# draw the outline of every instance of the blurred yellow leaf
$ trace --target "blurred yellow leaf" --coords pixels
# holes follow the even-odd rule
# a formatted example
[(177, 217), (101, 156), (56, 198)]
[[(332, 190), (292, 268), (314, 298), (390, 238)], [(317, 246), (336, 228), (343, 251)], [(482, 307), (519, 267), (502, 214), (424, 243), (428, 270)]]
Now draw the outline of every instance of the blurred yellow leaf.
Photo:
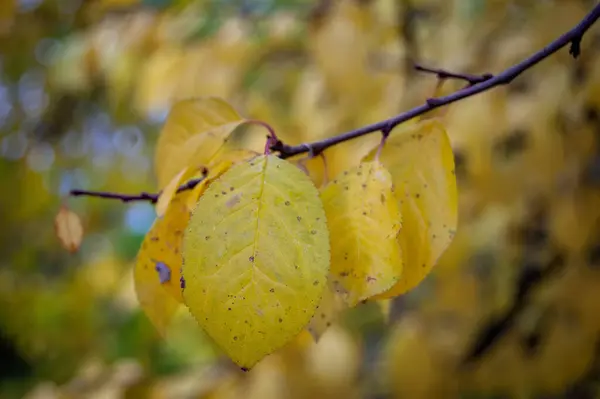
[(78, 215), (63, 206), (59, 211), (55, 218), (55, 228), (56, 234), (64, 248), (73, 253), (78, 250), (82, 241), (84, 231), (81, 221)]
[(155, 158), (155, 170), (160, 188), (166, 186), (177, 173), (187, 166), (206, 166), (219, 151), (235, 128), (245, 121), (225, 100), (214, 97), (204, 97), (180, 101), (173, 106), (159, 137), (157, 144)]
[(13, 19), (15, 12), (17, 8), (17, 0), (3, 0), (0, 4), (0, 36), (2, 36), (9, 33), (13, 23)]
[(315, 342), (318, 342), (320, 338), (329, 327), (337, 320), (339, 315), (347, 306), (340, 296), (335, 294), (333, 290), (328, 286), (324, 291), (321, 299), (313, 317), (310, 322), (307, 328), (308, 331), (312, 336)]
[(329, 239), (325, 216), (317, 190), (307, 176), (293, 165), (272, 155), (263, 155), (232, 167), (209, 186), (198, 202), (184, 237), (184, 258), (183, 273), (185, 280), (184, 298), (186, 303), (199, 323), (236, 364), (249, 369), (265, 356), (289, 342), (309, 323), (324, 289), (329, 268)]
[[(449, 139), (443, 126), (435, 120), (426, 120), (392, 133), (382, 150), (379, 159), (391, 174), (395, 189), (395, 193), (403, 220), (403, 226), (398, 236), (404, 262), (404, 268), (401, 280), (388, 291), (375, 299), (389, 298), (405, 293), (420, 283), (430, 272), (440, 256), (452, 241), (457, 227), (457, 193), (454, 169), (454, 159)], [(377, 147), (365, 158), (371, 160), (376, 157)]]
[(173, 315), (183, 300), (180, 281), (182, 260), (181, 247), (183, 232), (189, 221), (190, 213), (186, 206), (186, 198), (192, 191), (186, 191), (174, 197), (168, 206), (164, 215), (157, 218), (146, 236), (138, 253), (134, 273), (135, 289), (141, 306), (159, 332), (164, 336)]
[(341, 293), (350, 306), (354, 306), (360, 302), (390, 289), (400, 278), (402, 271), (402, 256), (397, 237), (402, 225), (402, 219), (394, 196), (391, 175), (380, 162), (375, 161), (362, 163), (357, 167), (344, 172), (324, 188), (321, 192), (321, 198), (326, 213), (331, 239), (331, 281), (337, 292)]

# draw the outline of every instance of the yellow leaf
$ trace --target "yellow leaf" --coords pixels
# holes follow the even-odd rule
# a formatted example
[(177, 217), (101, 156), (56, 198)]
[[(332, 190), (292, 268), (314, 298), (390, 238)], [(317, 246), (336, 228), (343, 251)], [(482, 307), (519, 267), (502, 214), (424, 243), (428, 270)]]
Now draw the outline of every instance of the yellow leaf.
[(207, 165), (219, 151), (235, 128), (245, 121), (225, 100), (214, 97), (201, 97), (199, 98), (180, 101), (173, 106), (158, 140), (155, 157), (155, 170), (160, 188), (164, 187), (180, 170), (189, 165)]
[(331, 281), (336, 291), (342, 294), (349, 305), (354, 306), (360, 302), (388, 290), (399, 280), (402, 273), (402, 253), (397, 237), (403, 222), (394, 195), (391, 175), (380, 162), (375, 161), (362, 163), (353, 169), (344, 172), (322, 190), (321, 197), (327, 217), (331, 238)]
[(191, 194), (190, 190), (173, 198), (162, 217), (157, 218), (146, 236), (138, 253), (134, 273), (135, 289), (141, 306), (151, 321), (162, 335), (166, 334), (168, 326), (176, 310), (183, 301), (180, 282), (182, 261), (181, 246), (184, 231), (191, 215), (186, 206), (186, 197)]
[[(178, 190), (180, 186), (188, 180), (194, 177), (198, 174), (198, 168), (186, 167), (179, 172), (167, 185), (162, 191), (159, 197), (155, 207), (157, 216), (163, 216), (172, 198), (176, 195)], [(205, 175), (206, 170), (203, 168), (199, 168), (203, 170), (201, 170), (200, 175)]]
[(216, 160), (208, 167), (208, 173), (205, 179), (197, 185), (194, 188), (191, 195), (187, 198), (187, 206), (190, 211), (194, 209), (198, 200), (208, 186), (213, 181), (219, 177), (235, 164), (241, 161), (250, 159), (258, 155), (257, 153), (247, 150), (235, 150), (226, 152), (221, 156), (217, 156)]
[[(390, 298), (405, 293), (419, 284), (430, 272), (440, 256), (452, 241), (457, 225), (457, 194), (453, 154), (449, 139), (443, 126), (435, 120), (424, 120), (391, 134), (380, 154), (380, 161), (390, 172), (395, 188), (395, 193), (403, 220), (403, 225), (398, 237), (402, 250), (404, 265), (402, 277), (399, 282), (388, 291), (374, 299)], [(374, 159), (377, 151), (375, 147), (366, 159)]]
[(316, 311), (307, 328), (308, 331), (312, 336), (315, 342), (318, 342), (320, 338), (329, 327), (338, 319), (339, 315), (347, 306), (343, 301), (340, 296), (335, 294), (329, 287), (324, 290), (322, 298)]
[(83, 235), (83, 228), (79, 216), (65, 207), (62, 206), (55, 218), (55, 230), (58, 238), (65, 249), (72, 253), (77, 251), (82, 241)]
[(272, 155), (263, 155), (232, 167), (210, 185), (198, 202), (184, 237), (184, 255), (183, 274), (186, 286), (183, 295), (186, 303), (199, 323), (235, 363), (248, 370), (265, 356), (280, 348), (296, 336), (309, 322), (321, 298), (329, 270), (329, 238), (325, 216), (317, 190), (307, 176), (293, 165)]

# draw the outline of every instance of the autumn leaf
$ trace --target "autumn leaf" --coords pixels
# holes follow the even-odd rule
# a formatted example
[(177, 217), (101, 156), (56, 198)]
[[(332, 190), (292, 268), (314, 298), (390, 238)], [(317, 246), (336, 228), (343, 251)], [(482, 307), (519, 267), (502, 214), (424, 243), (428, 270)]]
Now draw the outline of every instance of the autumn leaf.
[(325, 216), (316, 188), (305, 174), (293, 165), (272, 155), (264, 155), (234, 166), (210, 185), (198, 202), (184, 237), (184, 255), (183, 274), (186, 286), (183, 294), (185, 302), (200, 325), (239, 366), (249, 369), (265, 356), (280, 348), (296, 336), (309, 322), (321, 298), (329, 270), (329, 238)]
[(322, 190), (321, 197), (327, 217), (331, 238), (331, 281), (337, 291), (342, 294), (351, 307), (364, 300), (388, 290), (399, 280), (402, 273), (402, 253), (397, 237), (403, 222), (393, 192), (391, 175), (378, 161), (363, 163), (353, 169), (344, 172)]
[(182, 262), (181, 247), (184, 231), (189, 221), (190, 213), (186, 205), (187, 196), (192, 194), (190, 190), (174, 197), (168, 206), (164, 215), (157, 218), (146, 236), (138, 253), (134, 270), (135, 287), (140, 305), (159, 332), (164, 336), (170, 321), (183, 300), (181, 292), (181, 266)]
[(242, 161), (251, 159), (259, 154), (248, 150), (234, 150), (232, 151), (227, 151), (222, 155), (217, 157), (208, 168), (208, 172), (205, 179), (196, 186), (193, 190), (192, 195), (189, 196), (187, 202), (188, 209), (191, 211), (196, 207), (196, 203), (209, 184), (219, 177), (234, 165)]
[(84, 233), (81, 221), (78, 215), (63, 206), (59, 211), (55, 218), (55, 232), (61, 243), (65, 249), (72, 253), (76, 252), (80, 247)]
[(321, 337), (329, 327), (331, 327), (338, 318), (342, 311), (347, 308), (347, 304), (342, 300), (341, 296), (336, 294), (329, 286), (324, 291), (320, 302), (307, 328), (308, 331), (312, 336), (315, 342), (318, 342)]
[(226, 101), (215, 97), (203, 97), (177, 102), (172, 109), (158, 139), (155, 156), (155, 171), (160, 187), (164, 187), (184, 168), (191, 165), (208, 165), (213, 158), (223, 146), (234, 129), (244, 122), (244, 118), (237, 113)]
[[(419, 284), (431, 271), (440, 256), (452, 241), (457, 227), (457, 194), (453, 155), (448, 136), (443, 126), (437, 120), (425, 120), (393, 133), (387, 141), (380, 154), (379, 160), (390, 172), (395, 188), (395, 195), (403, 220), (403, 225), (397, 239), (401, 246), (404, 263), (402, 278), (391, 289), (374, 299), (389, 298), (405, 293)], [(371, 160), (376, 158), (377, 147), (365, 159)]]

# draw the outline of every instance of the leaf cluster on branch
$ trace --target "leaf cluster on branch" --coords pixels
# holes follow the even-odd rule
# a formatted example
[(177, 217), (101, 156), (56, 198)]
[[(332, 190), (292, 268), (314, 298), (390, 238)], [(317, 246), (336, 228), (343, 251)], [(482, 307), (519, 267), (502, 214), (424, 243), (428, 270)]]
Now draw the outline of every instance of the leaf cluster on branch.
[[(161, 192), (135, 195), (75, 190), (70, 195), (118, 199), (124, 202), (142, 200), (156, 203), (157, 217), (140, 248), (135, 269), (135, 284), (140, 303), (157, 329), (165, 336), (176, 313), (185, 306), (200, 325), (240, 368), (249, 369), (265, 356), (284, 346), (306, 329), (318, 338), (343, 309), (363, 302), (394, 298), (414, 288), (427, 276), (451, 242), (457, 229), (457, 196), (454, 156), (442, 119), (416, 119), (433, 110), (511, 82), (518, 76), (565, 46), (577, 58), (584, 33), (600, 18), (600, 5), (596, 6), (578, 25), (530, 57), (496, 75), (468, 75), (417, 65), (416, 70), (437, 75), (437, 79), (460, 79), (467, 86), (449, 95), (427, 99), (424, 104), (386, 120), (318, 141), (293, 146), (280, 141), (269, 124), (244, 118), (227, 101), (212, 97), (184, 100), (173, 105), (156, 147), (155, 172)], [(356, 167), (344, 171), (318, 188), (302, 169), (302, 160), (290, 161), (292, 157), (308, 153), (309, 159), (322, 154), (328, 148), (377, 131), (383, 138)], [(231, 144), (230, 138), (235, 129), (246, 124), (260, 124), (269, 130), (263, 155)], [(523, 286), (522, 298), (534, 283)], [(62, 230), (58, 237), (73, 237)], [(74, 240), (64, 244), (72, 251)], [(70, 215), (68, 225), (75, 225)]]

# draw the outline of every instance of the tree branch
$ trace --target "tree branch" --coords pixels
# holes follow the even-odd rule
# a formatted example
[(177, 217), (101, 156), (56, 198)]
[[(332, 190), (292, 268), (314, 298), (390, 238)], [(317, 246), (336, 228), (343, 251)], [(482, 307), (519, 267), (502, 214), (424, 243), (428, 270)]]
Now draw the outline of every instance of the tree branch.
[[(386, 120), (318, 141), (291, 146), (279, 140), (272, 140), (271, 151), (278, 152), (280, 158), (285, 159), (299, 154), (308, 153), (314, 156), (320, 155), (326, 149), (333, 146), (374, 132), (389, 133), (393, 128), (402, 123), (440, 107), (444, 106), (489, 90), (495, 87), (509, 84), (519, 75), (566, 46), (570, 45), (569, 53), (576, 59), (581, 53), (581, 42), (584, 35), (588, 30), (600, 17), (600, 4), (598, 4), (573, 28), (539, 51), (517, 64), (496, 75), (486, 74), (480, 76), (455, 73), (440, 69), (429, 68), (418, 65), (416, 69), (421, 71), (435, 74), (441, 79), (453, 78), (467, 81), (470, 85), (449, 95), (445, 96), (427, 99), (424, 104)], [(117, 193), (81, 190), (71, 190), (70, 196), (88, 196), (121, 200), (122, 202), (143, 201), (157, 202), (160, 193), (149, 193), (143, 192), (136, 195), (126, 195)], [(203, 178), (188, 181), (177, 189), (178, 193), (195, 187)]]
[[(70, 196), (87, 196), (108, 199), (114, 199), (119, 200), (125, 203), (136, 201), (148, 201), (152, 203), (156, 203), (160, 196), (161, 192), (153, 193), (142, 192), (135, 195), (130, 195), (118, 193), (97, 191), (79, 190), (70, 190)], [(206, 178), (206, 172), (203, 177), (192, 179), (177, 188), (176, 194), (177, 193), (192, 189)]]
[(470, 74), (456, 73), (442, 69), (436, 68), (432, 68), (424, 66), (419, 64), (415, 64), (414, 68), (416, 71), (428, 73), (436, 75), (438, 79), (442, 80), (447, 79), (453, 79), (466, 81), (470, 85), (474, 85), (485, 81), (493, 78), (493, 74), (474, 75)]
[(580, 53), (580, 44), (584, 34), (600, 17), (600, 3), (572, 29), (559, 37), (547, 46), (519, 63), (490, 78), (464, 88), (446, 96), (428, 99), (426, 103), (389, 119), (376, 123), (332, 137), (310, 143), (304, 143), (293, 147), (280, 141), (271, 147), (272, 151), (277, 151), (283, 159), (311, 151), (316, 156), (328, 148), (343, 142), (350, 140), (372, 133), (391, 129), (402, 123), (440, 107), (450, 104), (486, 91), (498, 86), (507, 85), (523, 72), (531, 68), (543, 60), (566, 46), (570, 45), (569, 53), (576, 59)]

